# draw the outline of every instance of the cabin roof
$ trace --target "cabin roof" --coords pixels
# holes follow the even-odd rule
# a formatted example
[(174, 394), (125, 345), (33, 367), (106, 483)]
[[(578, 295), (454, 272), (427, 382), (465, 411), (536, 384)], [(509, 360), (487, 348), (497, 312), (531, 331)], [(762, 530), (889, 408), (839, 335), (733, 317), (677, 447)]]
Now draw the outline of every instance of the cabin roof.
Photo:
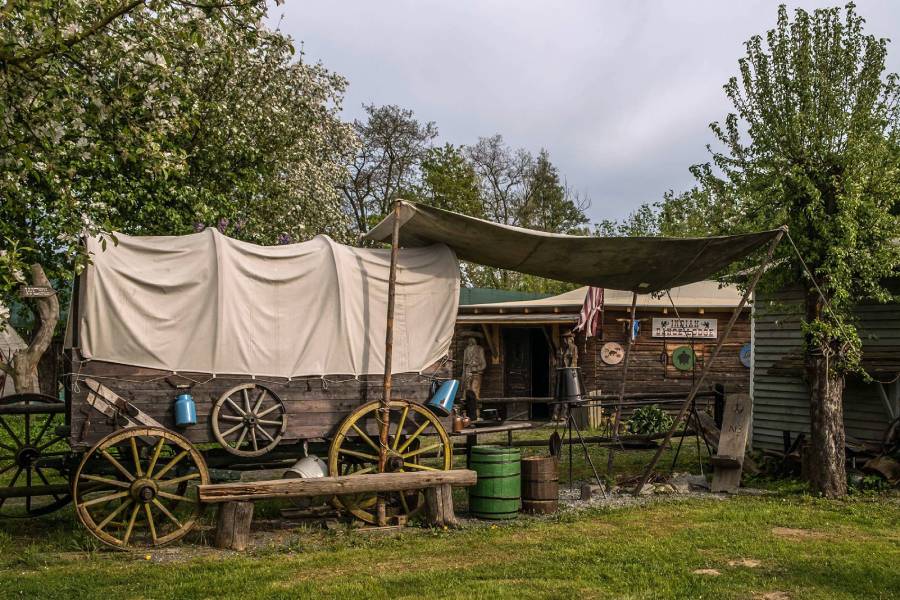
[[(460, 306), (460, 313), (490, 313), (563, 312), (580, 312), (588, 287), (581, 287), (565, 293), (545, 298), (468, 305)], [(732, 309), (738, 305), (742, 294), (736, 286), (730, 285), (723, 286), (716, 281), (708, 280), (672, 288), (670, 292), (676, 308)], [(607, 289), (604, 294), (604, 307), (631, 307), (631, 292)], [(639, 294), (637, 304), (638, 308), (670, 308), (671, 304), (667, 295)]]

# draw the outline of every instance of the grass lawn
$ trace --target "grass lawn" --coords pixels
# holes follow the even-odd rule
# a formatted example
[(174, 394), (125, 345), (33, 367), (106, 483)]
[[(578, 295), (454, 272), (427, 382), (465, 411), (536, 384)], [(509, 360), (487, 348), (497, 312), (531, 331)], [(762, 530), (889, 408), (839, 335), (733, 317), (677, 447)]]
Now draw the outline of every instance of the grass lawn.
[[(894, 499), (862, 499), (838, 502), (798, 497), (739, 497), (724, 501), (688, 500), (628, 509), (568, 513), (551, 520), (524, 519), (512, 524), (475, 526), (459, 532), (410, 530), (385, 538), (346, 532), (291, 532), (278, 542), (245, 555), (207, 551), (158, 551), (146, 556), (113, 552), (59, 551), (48, 546), (67, 543), (55, 535), (71, 532), (66, 513), (39, 521), (33, 546), (23, 545), (22, 533), (0, 533), (0, 598), (225, 598), (468, 597), (525, 598), (579, 597), (584, 598), (750, 598), (781, 591), (769, 598), (896, 598), (900, 585), (900, 504)], [(748, 558), (759, 566), (728, 565)], [(699, 569), (716, 569), (719, 575), (693, 573)]]
[[(896, 598), (900, 593), (900, 501), (896, 495), (857, 496), (845, 501), (826, 501), (795, 492), (781, 492), (766, 496), (740, 496), (725, 500), (696, 499), (660, 500), (639, 508), (569, 511), (548, 519), (524, 517), (514, 522), (494, 525), (477, 521), (461, 531), (436, 531), (414, 528), (381, 537), (342, 529), (328, 531), (297, 528), (259, 533), (256, 549), (242, 555), (214, 550), (204, 545), (204, 532), (170, 548), (134, 554), (103, 550), (76, 524), (71, 508), (38, 520), (0, 523), (0, 598), (70, 598), (111, 600), (115, 598), (392, 598), (401, 597), (484, 598), (811, 598)], [(622, 475), (633, 474), (649, 456), (642, 452), (617, 456)], [(696, 471), (696, 452), (688, 444), (678, 467)], [(576, 478), (588, 475), (582, 460), (576, 456)], [(592, 456), (605, 467), (605, 451), (595, 448)], [(272, 506), (262, 506), (260, 514), (274, 514)]]

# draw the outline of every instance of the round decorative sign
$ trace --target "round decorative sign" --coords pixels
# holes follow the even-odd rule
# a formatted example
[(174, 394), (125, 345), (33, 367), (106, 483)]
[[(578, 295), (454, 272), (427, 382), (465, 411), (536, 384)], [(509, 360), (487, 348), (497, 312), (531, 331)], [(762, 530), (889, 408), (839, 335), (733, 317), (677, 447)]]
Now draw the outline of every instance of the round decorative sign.
[(607, 342), (602, 346), (600, 351), (601, 359), (605, 364), (612, 365), (620, 364), (624, 357), (624, 350), (621, 344), (614, 342)]
[(695, 354), (689, 346), (679, 346), (672, 351), (672, 363), (675, 368), (681, 371), (690, 371), (694, 368), (696, 361)]
[(740, 348), (739, 358), (742, 365), (749, 368), (751, 364), (751, 350), (752, 348), (750, 343), (746, 343)]

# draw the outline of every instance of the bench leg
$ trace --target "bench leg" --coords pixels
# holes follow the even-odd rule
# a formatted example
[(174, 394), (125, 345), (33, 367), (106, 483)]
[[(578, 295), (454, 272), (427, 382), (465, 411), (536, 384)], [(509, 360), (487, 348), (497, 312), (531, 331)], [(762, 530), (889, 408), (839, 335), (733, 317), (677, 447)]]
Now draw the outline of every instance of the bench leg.
[(250, 530), (254, 508), (254, 503), (247, 501), (234, 501), (224, 503), (218, 508), (217, 523), (214, 541), (214, 545), (218, 548), (242, 551), (248, 547)]
[(455, 514), (453, 506), (452, 486), (448, 483), (425, 489), (425, 495), (427, 515), (427, 521), (430, 526), (437, 527), (445, 527), (456, 528), (460, 526)]
[(440, 527), (444, 527), (443, 502), (440, 486), (435, 487), (427, 488), (424, 491), (426, 506), (426, 520), (429, 526)]
[(442, 484), (439, 489), (440, 489), (443, 511), (443, 515), (444, 525), (451, 528), (457, 528), (460, 526), (455, 514), (453, 503), (453, 492), (451, 484)]

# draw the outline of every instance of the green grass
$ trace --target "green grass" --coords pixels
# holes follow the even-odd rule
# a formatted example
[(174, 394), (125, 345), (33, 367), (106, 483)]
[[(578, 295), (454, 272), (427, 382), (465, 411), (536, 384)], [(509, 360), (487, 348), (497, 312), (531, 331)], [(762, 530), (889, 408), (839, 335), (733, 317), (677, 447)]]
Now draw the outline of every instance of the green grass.
[[(251, 598), (442, 597), (551, 598), (555, 597), (614, 598), (751, 598), (755, 594), (780, 590), (792, 598), (892, 598), (900, 587), (900, 504), (891, 497), (837, 502), (795, 496), (787, 497), (739, 497), (726, 501), (700, 500), (658, 503), (640, 508), (566, 513), (550, 520), (527, 518), (501, 526), (478, 525), (456, 532), (413, 529), (384, 538), (350, 532), (293, 531), (278, 541), (242, 556), (183, 547), (148, 555), (111, 552), (63, 551), (70, 528), (67, 514), (39, 521), (35, 532), (21, 526), (0, 535), (0, 592), (2, 598)], [(760, 560), (759, 567), (729, 566), (729, 560)], [(801, 530), (786, 537), (772, 531), (778, 527)], [(695, 569), (717, 569), (720, 576), (694, 574)]]
[[(243, 554), (216, 551), (208, 547), (210, 515), (206, 518), (207, 528), (189, 536), (184, 543), (146, 553), (124, 553), (104, 549), (79, 527), (70, 508), (36, 520), (0, 522), (0, 598), (68, 598), (112, 600), (116, 598), (349, 598), (753, 598), (780, 591), (790, 598), (894, 598), (900, 586), (900, 501), (896, 494), (860, 495), (841, 502), (809, 497), (796, 482), (767, 482), (773, 493), (762, 497), (737, 496), (728, 500), (661, 499), (643, 507), (565, 512), (548, 519), (525, 517), (506, 523), (469, 522), (461, 532), (413, 528), (381, 537), (344, 528), (330, 531), (301, 528), (256, 533), (256, 548)], [(616, 454), (617, 473), (623, 478), (634, 477), (652, 454), (642, 451)], [(696, 445), (692, 439), (686, 441), (675, 470), (698, 472)], [(591, 473), (579, 448), (575, 447), (574, 479), (585, 479)], [(278, 515), (278, 504), (260, 503), (256, 514), (264, 518)], [(591, 455), (602, 472), (606, 464), (606, 450), (591, 446)], [(520, 435), (516, 438), (547, 439), (547, 430)], [(760, 562), (757, 567), (728, 564), (742, 558)], [(667, 450), (661, 463), (667, 471), (673, 455)], [(718, 576), (693, 573), (699, 569), (716, 569)], [(546, 453), (544, 447), (528, 449), (528, 453)], [(560, 471), (564, 481), (567, 470), (565, 460)]]

